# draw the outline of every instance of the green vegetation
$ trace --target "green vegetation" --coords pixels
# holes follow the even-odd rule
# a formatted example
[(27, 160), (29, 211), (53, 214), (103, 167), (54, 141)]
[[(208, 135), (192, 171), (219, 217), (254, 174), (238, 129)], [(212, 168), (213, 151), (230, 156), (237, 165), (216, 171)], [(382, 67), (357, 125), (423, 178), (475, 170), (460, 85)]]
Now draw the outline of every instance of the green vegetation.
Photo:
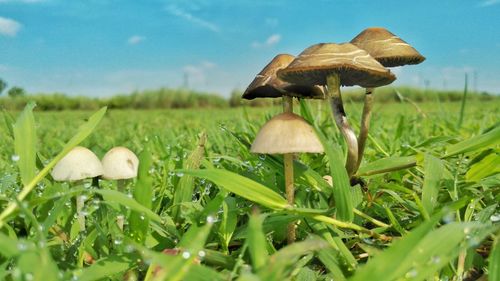
[[(295, 160), (296, 205), (289, 206), (284, 196), (283, 161), (281, 156), (266, 156), (250, 154), (249, 147), (261, 125), (279, 111), (280, 107), (252, 108), (149, 110), (101, 110), (93, 115), (87, 111), (33, 112), (30, 104), (20, 113), (4, 112), (0, 125), (0, 212), (0, 280), (464, 280), (500, 276), (499, 218), (500, 214), (500, 101), (496, 98), (481, 103), (481, 95), (469, 95), (462, 113), (459, 103), (444, 102), (444, 96), (433, 95), (434, 102), (412, 103), (416, 97), (400, 88), (401, 102), (384, 104), (383, 88), (377, 96), (366, 154), (353, 187), (344, 175), (345, 143), (333, 123), (328, 105), (315, 101), (303, 102), (294, 109), (315, 126), (327, 147), (327, 154), (302, 154)], [(53, 181), (47, 173), (57, 160), (74, 145), (84, 145), (101, 157), (113, 146), (126, 146), (138, 154), (141, 162), (139, 177), (120, 192), (115, 181), (99, 180), (98, 186), (89, 180), (70, 184)], [(83, 194), (85, 199), (86, 231), (80, 231), (77, 219), (75, 199)], [(359, 124), (361, 107), (354, 98), (345, 104), (352, 125)], [(293, 220), (298, 220), (297, 243), (286, 246), (286, 225)], [(124, 231), (117, 226), (116, 216), (125, 215)], [(335, 187), (331, 187), (321, 178), (333, 174)]]
[[(70, 96), (58, 93), (27, 95), (21, 88), (11, 87), (8, 96), (0, 97), (0, 108), (8, 110), (22, 110), (30, 100), (37, 103), (37, 110), (49, 111), (70, 110), (96, 110), (106, 105), (110, 109), (146, 109), (189, 108), (220, 108), (244, 106), (259, 107), (265, 107), (275, 104), (280, 104), (282, 100), (270, 99), (255, 99), (250, 101), (241, 99), (242, 92), (237, 90), (232, 92), (230, 98), (226, 99), (216, 94), (205, 93), (184, 89), (171, 89), (163, 88), (156, 90), (148, 90), (140, 92), (135, 92), (129, 95), (118, 95), (107, 98), (93, 98), (81, 96)], [(384, 87), (376, 89), (376, 103), (392, 103), (407, 100), (418, 103), (423, 102), (458, 102), (462, 100), (463, 93), (459, 91), (448, 91), (428, 90), (406, 87), (395, 88), (391, 87)], [(467, 101), (498, 101), (500, 97), (486, 93), (469, 93)], [(345, 102), (362, 102), (364, 97), (363, 89), (357, 90), (347, 90), (344, 96)], [(11, 90), (15, 94), (10, 94)]]

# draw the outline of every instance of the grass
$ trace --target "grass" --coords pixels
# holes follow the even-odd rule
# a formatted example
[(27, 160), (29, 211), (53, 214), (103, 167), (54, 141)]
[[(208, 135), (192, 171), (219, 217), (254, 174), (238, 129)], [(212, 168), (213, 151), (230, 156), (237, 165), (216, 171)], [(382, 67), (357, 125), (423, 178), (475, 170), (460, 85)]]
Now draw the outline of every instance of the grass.
[[(317, 102), (297, 104), (294, 109), (315, 126), (327, 149), (326, 154), (302, 154), (295, 160), (296, 205), (289, 205), (284, 196), (282, 157), (250, 154), (249, 146), (259, 128), (269, 118), (280, 111), (279, 107), (266, 108), (198, 109), (142, 111), (132, 110), (90, 113), (84, 111), (32, 112), (30, 105), (21, 113), (3, 113), (4, 123), (0, 122), (0, 212), (0, 280), (372, 280), (471, 280), (499, 276), (500, 154), (500, 104), (494, 100), (488, 103), (468, 102), (465, 107), (461, 127), (456, 126), (461, 113), (459, 103), (375, 104), (371, 131), (357, 186), (349, 186), (343, 167), (345, 146), (331, 119), (327, 106)], [(54, 182), (47, 173), (51, 165), (69, 149), (78, 144), (88, 147), (100, 157), (113, 146), (127, 146), (139, 155), (141, 165), (138, 178), (127, 185), (125, 192), (119, 192), (115, 181), (99, 180), (99, 188), (89, 180), (77, 183)], [(85, 194), (86, 231), (80, 231), (75, 212), (75, 198)], [(297, 243), (286, 246), (286, 227), (290, 221), (297, 221)], [(345, 108), (353, 125), (359, 124), (360, 104), (348, 103)], [(126, 224), (123, 231), (116, 225), (116, 215), (125, 215)], [(321, 177), (325, 175), (334, 175), (333, 189)]]

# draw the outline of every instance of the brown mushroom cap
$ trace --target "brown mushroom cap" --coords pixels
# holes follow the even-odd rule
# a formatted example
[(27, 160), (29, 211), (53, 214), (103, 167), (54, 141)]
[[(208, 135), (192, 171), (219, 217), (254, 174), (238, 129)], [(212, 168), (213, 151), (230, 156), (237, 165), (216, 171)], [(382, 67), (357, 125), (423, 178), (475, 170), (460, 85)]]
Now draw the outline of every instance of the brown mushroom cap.
[(301, 117), (292, 113), (282, 113), (275, 116), (267, 122), (263, 126), (258, 133), (251, 147), (251, 152), (255, 153), (270, 154), (281, 154), (306, 152), (313, 153), (323, 153), (323, 147), (320, 141), (314, 131), (314, 128)]
[(334, 74), (339, 75), (341, 85), (346, 86), (358, 85), (367, 88), (374, 87), (378, 87), (392, 83), (396, 78), (392, 73), (373, 58), (365, 51), (349, 43), (338, 44), (332, 43), (321, 43), (312, 46), (306, 49), (290, 63), (288, 67), (278, 71), (278, 77), (286, 81), (293, 83), (312, 85), (326, 85), (328, 76)]
[(362, 49), (366, 50), (374, 58), (386, 67), (392, 67), (401, 66), (409, 64), (418, 64), (424, 61), (425, 57), (420, 54), (417, 50), (400, 38), (382, 27), (372, 27), (364, 30), (353, 39), (352, 38), (351, 43)]
[(326, 96), (323, 87), (314, 85), (306, 85), (292, 84), (279, 79), (276, 74), (278, 70), (286, 67), (294, 60), (294, 56), (287, 54), (279, 54), (261, 71), (247, 88), (242, 97), (250, 100), (256, 98), (276, 98), (284, 96), (290, 96), (312, 98), (323, 98)]

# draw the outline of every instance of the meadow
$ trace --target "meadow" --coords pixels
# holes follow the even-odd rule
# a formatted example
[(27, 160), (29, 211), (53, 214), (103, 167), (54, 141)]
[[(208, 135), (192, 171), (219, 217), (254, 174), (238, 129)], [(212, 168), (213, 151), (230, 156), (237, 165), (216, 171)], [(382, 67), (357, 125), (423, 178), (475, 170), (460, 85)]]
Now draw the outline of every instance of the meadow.
[[(500, 122), (500, 100), (481, 101), (477, 99), (467, 102), (462, 113), (459, 102), (376, 103), (364, 160), (351, 187), (344, 168), (346, 146), (331, 117), (329, 105), (318, 101), (295, 103), (295, 110), (314, 126), (328, 148), (325, 154), (299, 154), (295, 160), (296, 204), (291, 207), (284, 198), (283, 159), (278, 155), (256, 155), (249, 152), (249, 147), (263, 123), (281, 111), (280, 107), (242, 107), (215, 109), (122, 110), (33, 112), (30, 104), (22, 111), (4, 111), (0, 126), (0, 280), (343, 280), (500, 280)], [(76, 145), (86, 146), (100, 157), (113, 146), (125, 146), (136, 152), (141, 162), (138, 179), (127, 182), (124, 191), (118, 188), (116, 181), (105, 180), (72, 182), (56, 182), (50, 177), (49, 170), (62, 155)], [(85, 195), (86, 230), (82, 230), (77, 222), (75, 197)], [(357, 131), (362, 108), (360, 104), (350, 101), (345, 106), (351, 123)], [(286, 224), (297, 221), (297, 242), (286, 245)], [(118, 215), (126, 217), (123, 230), (115, 222)], [(333, 188), (322, 179), (325, 174), (334, 177)]]

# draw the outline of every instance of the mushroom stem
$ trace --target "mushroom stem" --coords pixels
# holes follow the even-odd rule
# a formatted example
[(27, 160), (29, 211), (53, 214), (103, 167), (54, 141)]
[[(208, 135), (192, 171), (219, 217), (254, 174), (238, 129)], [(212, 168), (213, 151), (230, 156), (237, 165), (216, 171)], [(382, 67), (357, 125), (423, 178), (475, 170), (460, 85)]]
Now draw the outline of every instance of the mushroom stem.
[[(285, 185), (286, 197), (289, 204), (293, 206), (294, 202), (294, 182), (293, 159), (293, 153), (285, 153), (284, 156), (284, 163)], [(290, 222), (287, 227), (287, 243), (291, 244), (295, 241), (296, 237), (295, 228), (295, 222)], [(292, 97), (288, 96), (283, 96), (283, 113), (293, 113), (293, 101)]]
[(358, 154), (358, 147), (357, 138), (354, 132), (348, 122), (346, 114), (343, 105), (340, 89), (340, 80), (338, 74), (332, 74), (327, 77), (327, 83), (329, 96), (331, 99), (331, 105), (334, 118), (338, 128), (342, 134), (347, 144), (348, 150), (346, 165), (346, 167), (349, 177), (351, 177), (356, 169)]
[(358, 157), (355, 171), (354, 172), (358, 170), (360, 166), (362, 160), (366, 142), (368, 135), (370, 125), (371, 115), (373, 104), (373, 95), (372, 95), (374, 88), (366, 88), (362, 118), (360, 128), (360, 132), (358, 138)]
[(76, 205), (77, 219), (80, 227), (80, 231), (85, 231), (85, 217), (83, 213), (84, 204), (85, 200), (85, 196), (84, 195), (80, 195), (76, 197)]

